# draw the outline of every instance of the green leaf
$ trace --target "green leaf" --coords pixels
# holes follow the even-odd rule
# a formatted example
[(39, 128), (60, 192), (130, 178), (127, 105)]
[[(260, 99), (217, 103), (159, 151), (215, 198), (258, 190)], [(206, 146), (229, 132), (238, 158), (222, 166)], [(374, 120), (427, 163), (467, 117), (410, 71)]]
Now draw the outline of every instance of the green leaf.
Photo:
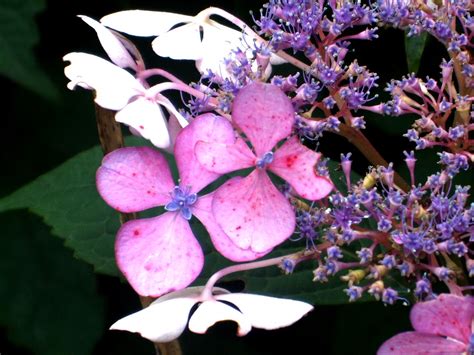
[(65, 245), (74, 250), (75, 256), (93, 265), (96, 271), (114, 276), (119, 274), (115, 264), (114, 255), (114, 243), (115, 235), (119, 227), (119, 215), (102, 201), (96, 190), (95, 179), (96, 170), (99, 166), (102, 159), (102, 152), (98, 146), (77, 155), (55, 169), (45, 174), (8, 196), (0, 200), (0, 212), (15, 209), (27, 208), (36, 214), (43, 217), (46, 224), (50, 225), (54, 234), (65, 239)]
[(0, 4), (0, 73), (17, 83), (26, 87), (44, 97), (50, 99), (55, 99), (59, 96), (55, 86), (35, 60), (33, 49), (39, 43), (39, 37), (37, 27), (34, 20), (35, 15), (45, 8), (45, 2), (42, 0), (3, 0)]
[(2, 228), (0, 255), (0, 324), (5, 327), (10, 341), (27, 348), (37, 355), (90, 354), (105, 327), (103, 300), (98, 296), (94, 275), (90, 267), (79, 261), (74, 259), (71, 252), (63, 247), (61, 241), (51, 236), (48, 229), (38, 218), (24, 211), (7, 212), (0, 215), (0, 224)]
[(427, 33), (423, 31), (420, 35), (416, 36), (408, 36), (406, 32), (405, 37), (405, 47), (408, 70), (411, 73), (417, 73), (420, 65), (421, 58), (425, 48), (427, 40)]

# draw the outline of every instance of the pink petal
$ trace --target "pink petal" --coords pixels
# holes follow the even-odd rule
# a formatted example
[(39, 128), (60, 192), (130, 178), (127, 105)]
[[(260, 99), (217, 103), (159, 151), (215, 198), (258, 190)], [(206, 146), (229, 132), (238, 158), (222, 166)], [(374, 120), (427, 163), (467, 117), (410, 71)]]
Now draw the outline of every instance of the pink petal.
[(238, 335), (241, 336), (246, 335), (251, 329), (251, 325), (243, 314), (235, 309), (221, 302), (210, 300), (211, 301), (206, 301), (200, 305), (191, 317), (189, 323), (189, 329), (193, 332), (200, 334), (204, 334), (208, 329), (216, 323), (222, 321), (235, 321), (238, 325)]
[(97, 170), (96, 181), (98, 190), (103, 199), (113, 208), (122, 212), (135, 212), (144, 210), (153, 207), (164, 205), (170, 201), (170, 193), (175, 186), (166, 160), (159, 152), (151, 148), (145, 147), (128, 147), (113, 151), (104, 157), (101, 167)]
[(233, 103), (232, 112), (232, 118), (234, 122), (245, 134), (252, 144), (258, 157), (269, 151), (281, 140), (289, 136), (291, 133), (294, 122), (294, 110), (290, 100), (278, 87), (274, 85), (254, 82), (241, 89), (236, 96)]
[(167, 148), (170, 144), (170, 138), (166, 121), (163, 112), (158, 104), (144, 97), (140, 97), (130, 103), (117, 113), (115, 117), (116, 121), (123, 123), (131, 127), (140, 135), (144, 138), (149, 140), (155, 146), (161, 148)]
[(175, 155), (182, 186), (191, 186), (193, 192), (198, 192), (203, 188), (220, 176), (220, 174), (206, 170), (197, 160), (194, 149), (197, 141), (232, 143), (234, 139), (233, 131), (227, 130), (228, 121), (222, 117), (211, 114), (206, 114), (197, 117), (194, 121), (181, 131), (176, 139), (175, 148)]
[(273, 162), (267, 168), (281, 177), (289, 183), (301, 197), (311, 200), (316, 200), (327, 196), (333, 188), (331, 181), (324, 177), (318, 176), (315, 171), (315, 166), (320, 158), (321, 154), (317, 153), (301, 144), (298, 138), (295, 136), (286, 141), (280, 148), (275, 151)]
[(411, 354), (415, 355), (430, 354), (446, 355), (451, 354), (460, 354), (466, 350), (466, 345), (461, 343), (438, 336), (430, 334), (415, 332), (403, 332), (405, 333), (400, 333), (384, 342), (377, 352), (377, 355), (407, 355)]
[(264, 170), (254, 170), (250, 175), (244, 178), (240, 177), (233, 178), (216, 190), (213, 202), (213, 212), (217, 222), (232, 241), (241, 249), (250, 249), (256, 253), (266, 252), (290, 237), (295, 227), (295, 214), (290, 204), (283, 195), (273, 184)]
[(252, 294), (238, 293), (219, 295), (215, 299), (227, 301), (235, 305), (245, 316), (249, 320), (253, 327), (270, 330), (276, 329), (289, 326), (297, 321), (313, 309), (313, 305), (303, 302), (289, 299), (285, 299)]
[(204, 258), (201, 248), (194, 236), (187, 221), (177, 212), (167, 212), (157, 217), (130, 221), (124, 224), (118, 232), (115, 246), (117, 265), (137, 293), (143, 296), (159, 296), (168, 292), (186, 287), (198, 276), (203, 266)]
[(193, 213), (202, 223), (206, 228), (213, 244), (216, 249), (220, 254), (229, 259), (236, 262), (252, 261), (265, 255), (272, 250), (261, 253), (256, 253), (249, 249), (242, 249), (235, 245), (227, 235), (222, 230), (215, 220), (214, 216), (212, 213), (212, 205), (213, 193), (206, 195), (198, 198), (197, 202), (193, 207)]
[(422, 332), (445, 336), (453, 338), (468, 344), (471, 333), (471, 322), (474, 317), (474, 297), (463, 297), (450, 294), (441, 294), (438, 298), (426, 302), (418, 303), (412, 308), (410, 316), (412, 324), (415, 330)]

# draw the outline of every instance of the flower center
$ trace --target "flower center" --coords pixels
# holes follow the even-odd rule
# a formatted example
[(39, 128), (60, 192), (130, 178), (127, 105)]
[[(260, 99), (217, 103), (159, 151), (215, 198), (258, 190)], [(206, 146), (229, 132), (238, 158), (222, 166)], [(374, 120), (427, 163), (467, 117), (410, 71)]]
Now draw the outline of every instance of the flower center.
[(165, 206), (165, 210), (170, 211), (177, 211), (179, 210), (182, 217), (187, 220), (190, 220), (192, 216), (191, 206), (197, 201), (197, 193), (190, 193), (190, 187), (183, 188), (179, 186), (176, 186), (170, 194), (171, 196), (171, 201)]
[(270, 152), (266, 152), (261, 158), (257, 160), (256, 165), (257, 168), (263, 169), (273, 161), (274, 157), (274, 156), (273, 152), (269, 151)]

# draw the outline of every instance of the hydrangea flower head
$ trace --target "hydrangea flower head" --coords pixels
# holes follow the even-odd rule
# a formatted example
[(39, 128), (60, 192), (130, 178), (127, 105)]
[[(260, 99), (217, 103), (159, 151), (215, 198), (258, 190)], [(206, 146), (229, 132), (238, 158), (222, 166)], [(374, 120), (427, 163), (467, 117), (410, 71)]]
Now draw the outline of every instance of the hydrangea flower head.
[[(237, 129), (243, 133), (251, 144), (253, 149), (248, 146), (242, 137), (238, 136), (231, 142), (197, 142), (195, 150), (198, 160), (208, 170), (217, 173), (225, 173), (246, 168), (255, 168), (247, 177), (234, 177), (216, 190), (212, 205), (212, 209), (217, 222), (233, 242), (242, 249), (257, 252), (265, 252), (287, 239), (295, 230), (295, 212), (286, 198), (274, 185), (266, 170), (271, 171), (288, 182), (301, 197), (311, 200), (315, 200), (325, 197), (331, 190), (333, 185), (327, 178), (317, 175), (314, 168), (321, 155), (302, 145), (296, 136), (291, 137), (295, 114), (289, 98), (275, 85), (259, 83), (252, 83), (241, 89), (234, 99), (232, 111), (232, 120)], [(234, 132), (231, 123), (222, 119), (221, 134), (230, 135)], [(288, 139), (280, 146), (276, 146), (283, 139)]]
[[(229, 293), (226, 289), (214, 288), (212, 297), (203, 297), (201, 293), (203, 287), (192, 287), (165, 295), (154, 302), (148, 307), (117, 321), (110, 329), (121, 330), (140, 333), (141, 336), (155, 342), (169, 342), (179, 337), (188, 324), (190, 331), (200, 334), (205, 333), (209, 327), (220, 321), (235, 321), (238, 325), (238, 336), (245, 336), (253, 327), (270, 330), (286, 327), (294, 323), (313, 309), (312, 305), (300, 301), (243, 293)], [(197, 310), (189, 318), (190, 308), (199, 303)], [(229, 303), (237, 307), (237, 309), (229, 305)]]
[(394, 355), (435, 353), (442, 354), (457, 354), (466, 353), (471, 354), (474, 349), (472, 330), (471, 326), (474, 319), (474, 298), (469, 296), (463, 297), (450, 294), (442, 294), (436, 299), (416, 304), (412, 309), (410, 316), (412, 325), (415, 330), (401, 333), (387, 340), (379, 349), (377, 355), (384, 355), (389, 354)]
[[(116, 210), (127, 213), (141, 211), (158, 206), (165, 206), (166, 212), (156, 217), (129, 221), (122, 225), (117, 235), (115, 247), (116, 258), (119, 268), (132, 286), (142, 296), (159, 296), (168, 292), (186, 287), (196, 278), (202, 269), (204, 258), (201, 248), (188, 223), (193, 214), (205, 225), (217, 250), (232, 261), (246, 261), (255, 259), (265, 254), (237, 248), (216, 223), (211, 212), (212, 193), (202, 196), (198, 196), (199, 191), (220, 176), (201, 167), (195, 158), (193, 148), (196, 141), (213, 139), (224, 143), (232, 141), (234, 136), (214, 136), (214, 132), (221, 132), (218, 128), (222, 121), (211, 113), (197, 118), (179, 133), (176, 139), (174, 152), (180, 177), (180, 184), (175, 186), (167, 161), (161, 153), (154, 149), (146, 147), (131, 147), (119, 149), (106, 155), (97, 173), (97, 188), (103, 199)], [(202, 127), (211, 127), (210, 131)]]

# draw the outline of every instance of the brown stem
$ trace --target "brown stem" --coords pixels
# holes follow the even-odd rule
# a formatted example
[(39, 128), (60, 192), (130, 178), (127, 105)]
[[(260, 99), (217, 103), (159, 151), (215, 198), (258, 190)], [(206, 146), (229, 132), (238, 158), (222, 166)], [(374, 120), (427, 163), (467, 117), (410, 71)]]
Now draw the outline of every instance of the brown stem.
[[(104, 155), (105, 155), (117, 149), (124, 147), (124, 141), (120, 124), (115, 121), (115, 112), (101, 107), (95, 104), (96, 119), (99, 139)], [(154, 343), (156, 355), (183, 355), (178, 340), (167, 343)], [(122, 225), (125, 222), (136, 218), (136, 214), (132, 213), (128, 214), (120, 213), (120, 221)], [(143, 308), (147, 307), (154, 299), (150, 297), (139, 297)]]

